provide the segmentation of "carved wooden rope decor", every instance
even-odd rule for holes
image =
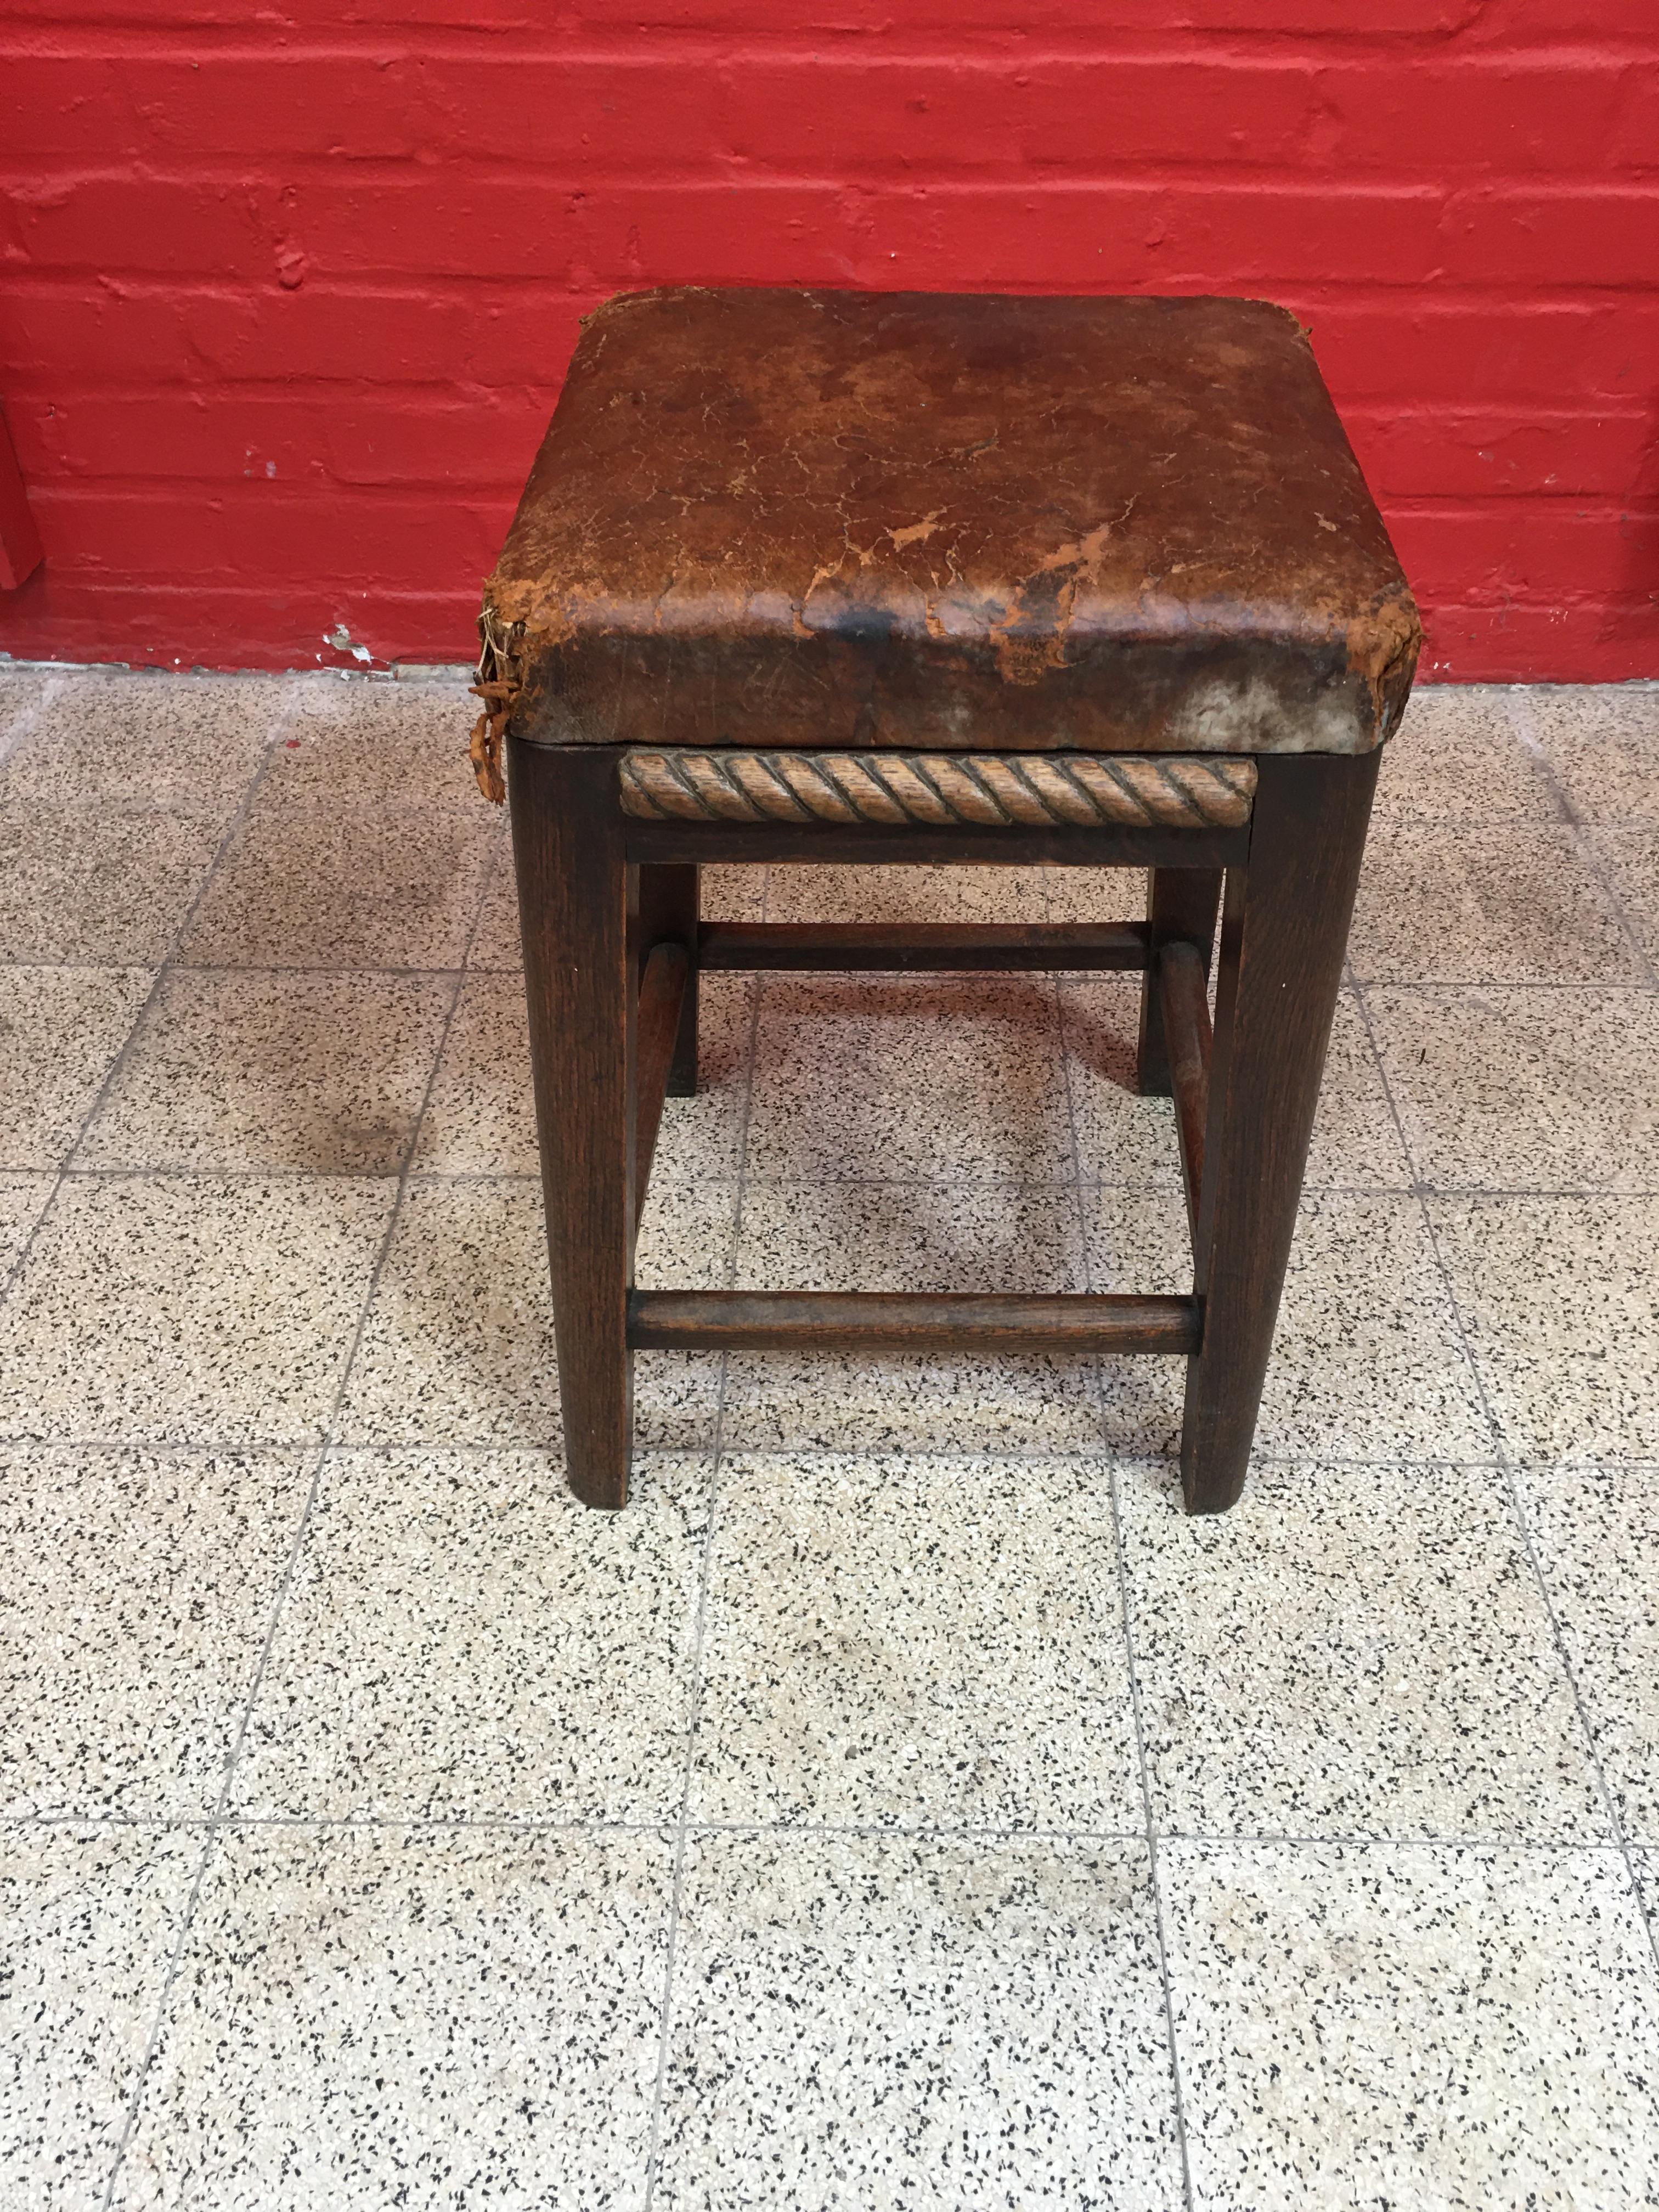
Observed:
[[[621,803],[624,814],[652,820],[948,825],[1234,827],[1249,819],[1256,781],[1255,764],[1249,759],[1162,756],[1019,755],[712,751],[628,750],[621,759]]]

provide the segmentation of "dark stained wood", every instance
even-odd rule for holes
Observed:
[[[1199,1223],[1195,1237],[1195,1285],[1204,1312],[1202,1347],[1189,1363],[1182,1449],[1182,1486],[1190,1512],[1218,1512],[1235,1502],[1243,1485],[1281,1292],[1361,861],[1378,759],[1375,752],[1355,758],[1310,755],[1262,757],[1248,868],[1230,876],[1224,908]]]
[[[701,927],[700,959],[706,969],[826,970],[1110,970],[1142,969],[1147,958],[1146,926],[1139,923],[1036,925],[929,925],[749,924],[709,921]]]
[[[677,942],[656,945],[647,958],[640,987],[636,1021],[636,1088],[635,1164],[635,1222],[643,1214],[650,1171],[680,1028],[682,1006],[690,972],[685,949]]]
[[[1203,1175],[1204,1146],[1212,1028],[1206,994],[1206,957],[1195,945],[1177,941],[1164,946],[1158,976],[1163,1029],[1169,1057],[1190,1231],[1196,1238]]]
[[[629,1341],[635,1348],[806,1351],[904,1354],[930,1352],[1190,1353],[1199,1340],[1194,1300],[1182,1296],[902,1294],[877,1293],[635,1291],[629,1301]]]
[[[615,793],[615,757],[601,751],[537,749],[510,738],[509,786],[568,1483],[586,1504],[619,1509],[627,1500],[631,1431],[631,1368],[627,1334],[627,1304],[633,1229],[634,1031],[628,924],[629,881]]]
[[[689,1097],[696,1094],[697,1076],[699,933],[699,871],[695,864],[647,864],[638,866],[635,909],[636,915],[636,969],[642,974],[644,962],[653,947],[672,939],[685,949],[689,964],[674,1054],[668,1078],[667,1096]]]
[[[1154,867],[1149,872],[1147,924],[1150,953],[1147,976],[1141,993],[1137,1066],[1138,1088],[1143,1096],[1171,1096],[1171,1073],[1163,1028],[1158,964],[1163,947],[1172,941],[1188,941],[1201,949],[1206,981],[1223,884],[1222,872],[1213,869]]]
[[[848,864],[1124,866],[1214,870],[1241,862],[1249,848],[1249,828],[1155,830],[1123,828],[1036,830],[1017,828],[957,828],[932,831],[908,825],[848,828],[826,823],[771,824],[655,822],[629,818],[624,828],[629,857],[639,861],[753,865],[771,862]]]

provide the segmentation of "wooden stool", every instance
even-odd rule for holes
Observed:
[[[506,739],[569,1481],[591,1504],[622,1506],[630,1466],[630,1356],[635,1348],[1181,1354],[1188,1363],[1181,1469],[1189,1510],[1224,1510],[1242,1489],[1280,1296],[1379,757],[1407,699],[1420,636],[1414,603],[1304,338],[1288,313],[1254,301],[681,290],[614,298],[589,319],[484,605],[475,768],[497,799]],[[695,1089],[699,971],[771,969],[1143,970],[1139,1087],[1175,1097],[1194,1258],[1193,1287],[1163,1296],[927,1296],[634,1290],[631,1255],[664,1098]],[[699,917],[698,864],[772,861],[1142,866],[1151,870],[1145,922],[1041,927],[763,927]],[[1206,991],[1225,875],[1213,1040]]]

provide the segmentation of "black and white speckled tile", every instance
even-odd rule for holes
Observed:
[[[1605,1842],[1610,1834],[1574,1698],[1506,1487],[1493,1468],[1257,1463],[1240,1503],[1225,1518],[1184,1518],[1174,1471],[1163,1465],[1125,1469],[1119,1486],[1142,1728],[1154,1820],[1174,1834]]]
[[[816,2212],[832,2207],[1097,2207],[1118,2212],[1172,2212],[1183,2198],[1154,1913],[1144,1844],[702,1836],[689,1845],[678,1930],[656,2203],[665,2209],[761,2204]]]
[[[1659,1190],[1659,1117],[1650,1073],[1659,1061],[1659,998],[1640,988],[1370,990],[1366,998],[1419,1175],[1438,1189],[1492,1190]]]
[[[1048,913],[1044,872],[1040,866],[842,866],[773,864],[769,872],[767,916],[773,923],[1009,924],[1042,923]]]
[[[318,1439],[331,1409],[396,1192],[392,1182],[343,1177],[284,1179],[122,1176],[68,1178],[58,1190],[0,1317],[0,1437],[140,1443],[302,1443]]]
[[[369,808],[289,791],[275,775],[262,788],[219,861],[179,950],[184,963],[216,967],[452,968],[461,964],[498,831],[487,806],[467,805],[465,792],[443,802]]]
[[[989,1182],[955,1187],[925,1182],[811,1184],[752,1181],[745,1187],[735,1279],[754,1289],[1060,1291],[1083,1287],[1075,1194],[1071,1190]],[[805,1445],[831,1449],[1042,1450],[1089,1449],[1099,1443],[1099,1418],[1091,1375],[1082,1363],[1042,1358],[939,1357],[872,1359],[838,1355],[730,1354],[723,1433],[728,1446],[761,1449]]]
[[[1659,826],[1659,683],[1609,685],[1534,685],[1520,693],[1522,716],[1578,820],[1613,826]]]
[[[57,1182],[54,1174],[46,1171],[17,1173],[0,1171],[0,1281],[9,1273],[47,1205]]]
[[[162,960],[209,874],[223,832],[223,819],[137,805],[9,793],[0,784],[0,849],[7,857],[0,875],[0,963],[154,967]],[[239,794],[230,793],[223,812],[227,820]]]
[[[1073,1162],[1055,987],[1048,976],[815,976],[783,974],[768,977],[759,1013],[748,1136],[748,1171],[762,1178],[1049,1182],[1071,1179]]]
[[[1659,1847],[1659,1464],[1523,1468],[1518,1482],[1540,1565],[1615,1809],[1625,1835]]]
[[[1257,1448],[1265,1453],[1346,1459],[1485,1460],[1493,1454],[1493,1437],[1418,1200],[1407,1196],[1327,1193],[1306,1196],[1300,1209],[1257,1431]]]
[[[691,1707],[694,1631],[711,1467],[708,1460],[638,1453],[625,1511],[595,1514],[573,1498],[559,1455],[344,1451],[326,1460],[235,1775],[233,1809],[258,1817],[670,1820],[679,1817]]]
[[[397,1175],[410,1149],[453,988],[441,977],[174,969],[165,977],[112,1088],[75,1157],[76,1167]]]
[[[538,1164],[524,981],[520,973],[475,970],[466,975],[422,1125],[415,1165],[421,1173],[538,1174]],[[696,1097],[665,1101],[657,1158],[677,1173],[733,1177],[738,1169],[754,985],[749,976],[713,971],[700,980],[699,1087]]]
[[[1517,1196],[1436,1200],[1429,1206],[1461,1316],[1507,1449],[1518,1461],[1538,1464],[1564,1458],[1659,1459],[1659,1196]]]
[[[778,1455],[723,1461],[706,1605],[702,1703],[690,1808],[696,1821],[993,1827],[1119,1833],[1137,1832],[1142,1821],[1109,1474],[1102,1462]]]
[[[21,1170],[57,1169],[67,1154],[149,991],[155,971],[144,968],[0,967],[0,1168]]]
[[[1302,2212],[1311,2205],[1537,2209],[1537,2212],[1621,2212],[1659,2199],[1659,1974],[1623,1858],[1616,1850],[1555,1851],[1352,1844],[1252,1845],[1164,1844],[1158,1864],[1194,2199],[1215,2211]]]
[[[307,1489],[309,1462],[298,1453],[143,1453],[119,1448],[0,1445],[0,1815],[155,1820],[200,1817],[214,1813]]]
[[[490,878],[467,963],[474,969],[518,972],[523,968],[513,854],[504,836]],[[700,912],[703,920],[758,921],[763,915],[768,870],[764,866],[717,866],[701,869]]]
[[[1644,981],[1644,973],[1608,893],[1592,868],[1572,830],[1565,824],[1424,823],[1382,818],[1371,828],[1348,952],[1354,974],[1361,982],[1460,984],[1611,983]]]
[[[40,800],[70,793],[82,801],[115,805],[149,804],[225,821],[290,709],[298,693],[292,682],[259,678],[82,672],[61,678],[6,759],[0,781],[8,793]]]
[[[223,2212],[298,2212],[324,2204],[367,2208],[487,2204],[510,2212],[637,2206],[644,2184],[658,2058],[673,1839],[649,1833],[265,1828],[222,1834],[208,1871],[112,2199],[122,2212],[191,2203]]]
[[[1401,818],[1478,824],[1511,821],[1542,822],[1559,818],[1559,808],[1547,778],[1538,773],[1516,726],[1516,687],[1492,685],[1419,685],[1411,698],[1402,726],[1383,749],[1374,809],[1375,818]]]
[[[363,1443],[550,1446],[558,1435],[558,1395],[550,1279],[540,1190],[527,1180],[411,1184],[391,1241],[346,1388],[337,1431],[342,1441]],[[639,1250],[641,1279],[697,1288],[725,1279],[732,1231],[733,1193],[721,1185],[698,1185],[677,1192],[669,1176],[653,1176],[651,1208]],[[635,1367],[635,1441],[696,1449],[712,1442],[719,1390],[719,1354],[641,1354]]]
[[[14,2212],[93,2212],[104,2198],[204,1845],[202,1836],[155,1829],[9,1823],[0,1826],[0,2191]]]
[[[1634,829],[1591,828],[1582,833],[1587,848],[1605,872],[1625,917],[1650,969],[1659,972],[1659,837],[1650,824]]]
[[[468,738],[479,705],[462,683],[363,681],[326,673],[298,678],[287,690],[288,720],[272,761],[271,781],[284,793],[329,809],[338,805],[343,794],[363,807],[428,803],[475,807],[490,819],[499,819],[478,794],[467,756]]]

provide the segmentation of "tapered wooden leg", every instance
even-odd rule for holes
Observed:
[[[1228,872],[1195,1261],[1195,1286],[1202,1305],[1201,1349],[1188,1360],[1182,1455],[1183,1493],[1189,1512],[1220,1512],[1237,1500],[1245,1478],[1285,1271],[1379,761],[1376,751],[1357,757],[1282,755],[1261,757],[1247,869]]]
[[[1220,871],[1157,868],[1148,871],[1147,911],[1151,957],[1142,983],[1137,1067],[1138,1088],[1143,1096],[1171,1096],[1172,1084],[1162,1018],[1158,976],[1158,957],[1164,945],[1176,939],[1195,944],[1206,953],[1206,974],[1223,886]]]
[[[670,1071],[667,1096],[689,1097],[696,1095],[697,1077],[699,869],[696,865],[645,864],[637,869],[637,926],[636,973],[641,973],[653,945],[672,940],[684,945],[688,956],[688,969],[674,1054]]]
[[[568,1472],[570,1486],[589,1505],[620,1509],[627,1498],[631,1440],[631,1374],[625,1322],[633,1231],[633,982],[627,930],[629,892],[614,754],[602,749],[538,747],[510,739],[509,788]]]

